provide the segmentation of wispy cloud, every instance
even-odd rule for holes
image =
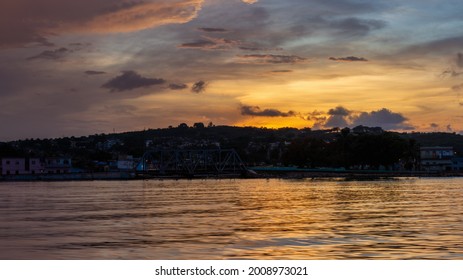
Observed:
[[[133,1],[119,0],[101,0],[97,1],[91,0],[63,0],[59,1],[53,0],[30,1],[26,0],[3,0],[0,8],[0,47],[8,47],[21,46],[32,42],[50,45],[47,38],[58,34],[74,32],[82,33],[95,32],[126,32],[135,31],[167,24],[180,23],[185,23],[196,17],[197,13],[201,8],[204,0],[174,0],[170,1],[158,0]]]
[[[240,55],[238,56],[239,60],[239,62],[243,63],[260,64],[294,64],[307,62],[310,60],[308,59],[303,57],[292,55],[286,55],[264,54],[251,54],[249,55]]]
[[[281,70],[272,70],[271,73],[290,73],[294,71],[292,70],[283,69]]]
[[[204,92],[206,90],[207,84],[206,82],[201,80],[193,84],[191,88],[191,91],[198,94]]]
[[[463,36],[458,36],[454,37],[449,37],[441,39],[433,40],[426,42],[418,44],[414,44],[402,50],[400,54],[403,56],[421,56],[431,54],[440,54],[449,55],[447,54],[460,51],[463,44]]]
[[[463,72],[458,72],[454,69],[446,69],[448,70],[444,70],[440,75],[442,77],[454,77],[452,78],[458,77],[462,75],[463,75]]]
[[[445,70],[441,73],[441,77],[450,77],[455,78],[460,76],[463,75],[463,53],[458,52],[454,58],[453,58],[451,63],[450,64],[449,68]]]
[[[463,53],[459,53],[461,52],[457,53],[456,59],[455,63],[456,61],[456,65],[460,68],[463,68]]]
[[[200,27],[202,28],[198,28],[198,30],[209,33],[223,33],[230,32],[226,29],[222,28],[216,28]]]
[[[100,75],[105,74],[107,73],[103,71],[99,71],[90,70],[83,72],[87,75]]]
[[[333,21],[330,23],[330,27],[334,29],[338,30],[338,35],[350,37],[364,36],[370,33],[371,31],[381,29],[387,25],[385,21],[370,19],[362,19],[353,17],[345,19]]]
[[[60,60],[64,58],[67,55],[71,53],[72,53],[72,51],[66,48],[58,48],[60,49],[52,50],[48,50],[44,51],[37,55],[30,57],[27,58],[27,60],[36,60],[40,59],[49,60]]]
[[[169,84],[168,88],[172,90],[182,90],[188,88],[188,85],[184,84]]]
[[[225,50],[230,49],[237,46],[241,44],[239,41],[222,38],[218,38],[203,36],[203,39],[196,41],[187,43],[183,43],[177,47],[182,48],[199,49],[204,50]]]
[[[334,57],[330,57],[329,60],[341,62],[367,62],[368,60],[362,57],[350,56],[346,57],[337,57],[339,58]]]

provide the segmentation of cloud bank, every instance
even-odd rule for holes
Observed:
[[[316,121],[314,127],[319,128],[346,127],[353,127],[361,125],[372,127],[381,127],[387,130],[410,130],[415,129],[413,125],[409,124],[408,119],[400,113],[396,113],[386,108],[383,108],[379,110],[367,112],[358,112],[349,110],[342,106],[338,106],[338,107],[331,109],[326,112],[322,112],[316,111],[310,114],[307,119],[309,120]]]

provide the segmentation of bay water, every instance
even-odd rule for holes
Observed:
[[[337,259],[463,259],[463,178],[404,178],[402,179],[363,181],[333,180],[284,180],[280,179],[232,180],[177,180],[50,182],[0,182],[0,259],[179,259],[287,259],[310,260]]]

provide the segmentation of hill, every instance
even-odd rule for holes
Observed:
[[[52,139],[29,139],[0,143],[0,157],[49,157],[62,156],[71,157],[75,166],[82,168],[92,168],[96,162],[116,160],[123,156],[129,155],[140,158],[148,149],[203,149],[220,148],[224,149],[233,148],[238,152],[245,162],[252,165],[257,164],[325,166],[349,166],[361,164],[392,164],[400,158],[417,158],[420,146],[450,146],[454,148],[458,155],[463,155],[463,136],[453,133],[401,133],[384,131],[380,128],[359,127],[353,128],[322,130],[287,128],[276,129],[249,127],[217,126],[211,125],[205,126],[200,122],[191,127],[181,123],[178,127],[173,127],[112,134],[99,134],[82,137],[68,137]]]

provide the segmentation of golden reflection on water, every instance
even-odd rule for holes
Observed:
[[[311,180],[205,180],[105,182],[0,183],[0,259],[463,259],[463,183],[463,179],[444,178],[440,179],[409,179],[377,181]]]

